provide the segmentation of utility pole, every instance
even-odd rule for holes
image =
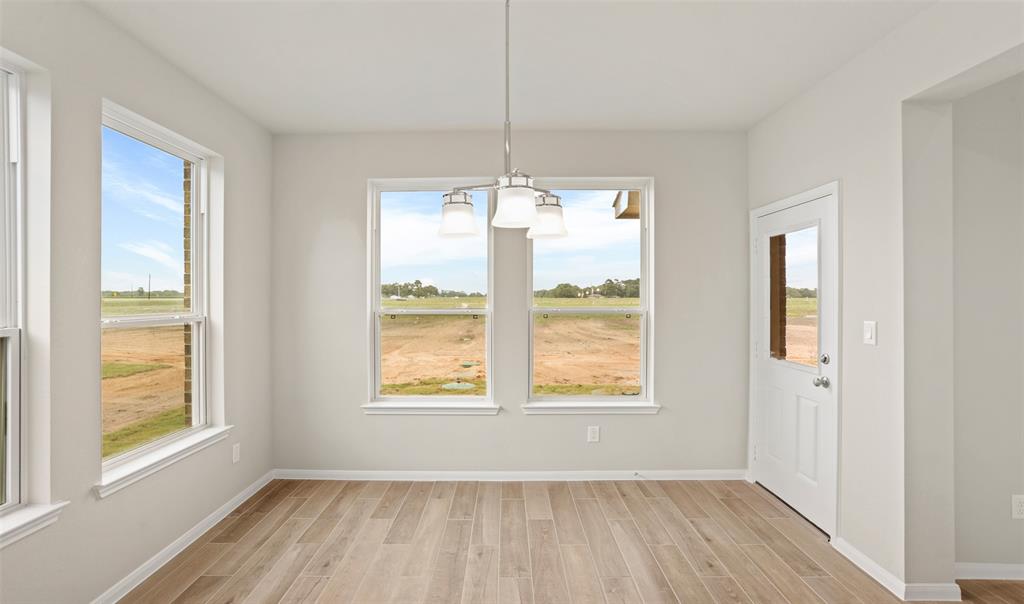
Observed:
[[[147,299],[151,299],[152,288],[151,287],[151,274],[148,274],[148,292]]]

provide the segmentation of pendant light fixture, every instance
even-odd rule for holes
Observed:
[[[512,168],[511,155],[510,88],[510,0],[505,0],[505,112],[504,135],[504,175],[497,178],[494,183],[456,188],[443,196],[442,223],[439,232],[444,237],[472,236],[478,233],[475,221],[467,221],[466,216],[473,217],[473,206],[469,190],[497,190],[497,206],[491,225],[500,228],[529,228],[528,238],[549,238],[567,236],[559,197],[547,190],[535,187],[532,177]]]
[[[527,237],[531,239],[557,238],[567,236],[563,216],[563,210],[560,197],[553,194],[543,194],[538,196],[536,205],[537,215],[537,222],[527,231]]]
[[[479,231],[475,218],[471,193],[464,191],[456,191],[443,194],[442,215],[442,221],[439,230],[439,235],[443,237],[469,237],[478,235]]]

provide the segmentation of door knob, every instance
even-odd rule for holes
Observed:
[[[815,387],[829,388],[830,384],[830,381],[828,377],[823,376],[814,379],[812,383]]]

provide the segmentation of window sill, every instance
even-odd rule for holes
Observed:
[[[0,549],[1,549],[56,522],[61,511],[69,502],[64,501],[52,504],[28,504],[14,509],[0,516]]]
[[[501,406],[488,402],[459,403],[457,402],[418,402],[412,403],[385,401],[378,401],[365,404],[361,406],[365,414],[370,415],[496,415],[501,411]]]
[[[521,406],[525,415],[554,415],[587,414],[595,415],[608,414],[657,414],[662,407],[654,402],[635,403],[614,401],[532,401]]]
[[[205,429],[183,438],[173,441],[165,446],[103,471],[101,481],[93,487],[98,498],[104,498],[168,466],[224,439],[229,435],[232,426],[218,426]]]

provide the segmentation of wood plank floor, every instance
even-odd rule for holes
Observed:
[[[279,602],[511,604],[594,603],[608,604],[659,603],[890,603],[898,600],[831,548],[822,534],[761,487],[737,481],[504,482],[385,482],[277,480],[270,483],[130,593],[121,602],[214,604]],[[1024,582],[963,581],[965,601],[990,604],[1024,603]]]

